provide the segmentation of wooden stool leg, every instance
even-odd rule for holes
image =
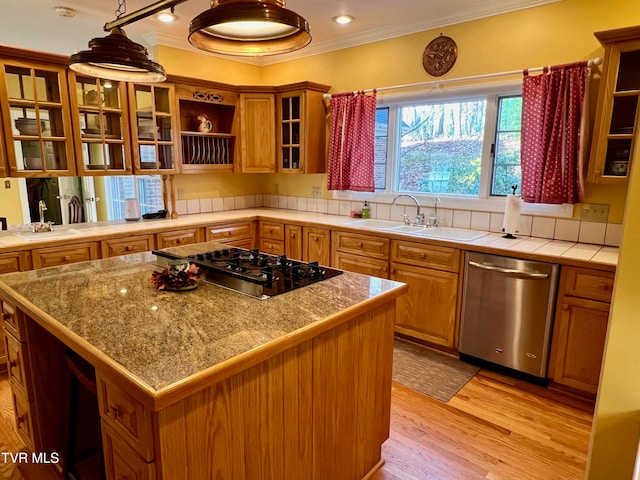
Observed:
[[[75,458],[77,426],[77,416],[79,389],[79,382],[75,375],[71,374],[68,416],[68,425],[66,449],[63,461],[63,480],[70,480],[70,475],[73,471],[73,458]]]

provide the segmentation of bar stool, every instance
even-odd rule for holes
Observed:
[[[99,478],[103,480],[105,476],[104,461],[102,453],[102,447],[101,436],[98,428],[98,437],[96,446],[77,453],[78,419],[78,409],[80,405],[80,385],[97,401],[97,391],[95,371],[92,366],[73,351],[67,351],[66,356],[66,361],[70,371],[70,382],[67,437],[67,442],[63,465],[63,480],[83,480],[91,478]],[[91,467],[81,468],[81,465],[89,465],[92,457],[97,459],[98,466],[93,465],[93,471],[99,469],[98,474],[91,475]]]

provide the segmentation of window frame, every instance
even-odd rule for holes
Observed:
[[[496,130],[498,119],[498,98],[522,94],[522,80],[514,80],[464,86],[437,86],[405,93],[379,95],[377,99],[377,107],[389,107],[387,151],[386,190],[374,192],[332,191],[332,197],[337,200],[365,201],[383,203],[391,203],[396,196],[405,192],[397,191],[397,184],[399,164],[396,158],[396,148],[399,136],[398,113],[396,109],[400,106],[420,103],[439,102],[449,99],[458,99],[487,98],[486,120],[483,142],[481,167],[482,171],[478,196],[466,196],[450,194],[412,193],[422,205],[431,206],[438,197],[441,201],[439,208],[460,209],[493,212],[503,212],[505,205],[505,195],[490,195],[493,172],[493,157],[491,149],[496,140]],[[573,217],[573,205],[553,205],[524,203],[522,212],[527,214],[568,218]]]

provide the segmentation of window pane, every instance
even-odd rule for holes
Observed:
[[[400,109],[401,135],[399,158],[399,169],[398,190],[419,193],[436,193],[466,195],[475,195],[479,194],[481,160],[486,111],[486,99],[463,101],[451,101],[435,104],[405,106]]]
[[[521,120],[522,98],[518,97],[504,97],[499,99],[498,108],[498,125],[496,133],[493,173],[491,195],[504,195],[512,193],[511,185],[521,185],[520,153],[521,131]]]
[[[386,187],[386,173],[387,163],[388,141],[388,129],[389,107],[379,108],[376,111],[374,165],[374,170],[375,190],[384,190]]]

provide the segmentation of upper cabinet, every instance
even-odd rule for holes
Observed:
[[[74,145],[79,175],[132,174],[132,159],[127,98],[127,88],[125,83],[77,75],[74,71],[69,71],[70,97],[73,115],[72,119],[75,135]]]
[[[148,174],[177,173],[180,160],[179,128],[176,107],[174,85],[166,82],[157,84],[128,84],[129,102],[133,157],[133,174]]]
[[[0,106],[2,113],[5,145],[10,175],[25,177],[46,177],[76,174],[75,170],[66,69],[63,65],[29,62],[11,59],[0,59]]]
[[[325,153],[326,149],[326,112],[323,99],[323,94],[327,93],[330,87],[309,82],[298,83],[277,88],[277,117],[276,121],[277,137],[277,171],[283,173],[324,173],[326,169]]]
[[[268,92],[245,92],[240,94],[240,119],[239,124],[240,148],[238,166],[237,171],[244,173],[274,173],[276,169],[276,138],[274,126],[275,118],[275,94]]]
[[[182,163],[181,172],[186,173],[192,173],[223,170],[233,170],[235,147],[234,120],[238,94],[234,92],[210,87],[181,84],[176,84],[176,94],[178,101]]]
[[[638,106],[640,98],[640,26],[594,33],[605,49],[596,115],[588,176],[590,182],[615,183],[627,181],[631,168],[631,162],[635,145],[635,138],[638,128]]]

